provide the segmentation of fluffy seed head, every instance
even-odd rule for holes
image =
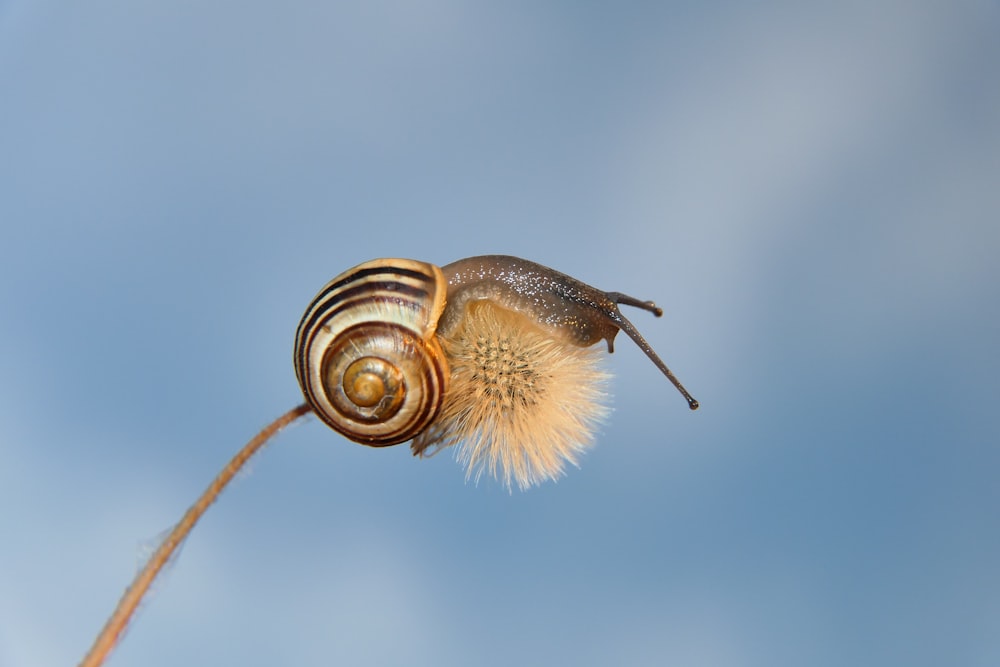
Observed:
[[[483,300],[468,303],[462,324],[440,342],[452,368],[449,390],[437,421],[412,443],[414,454],[429,455],[445,447],[457,445],[456,457],[467,469],[467,478],[479,479],[485,470],[511,488],[514,482],[522,489],[562,475],[566,461],[577,466],[580,455],[592,445],[594,432],[608,414],[608,373],[603,367],[599,349],[578,347],[558,334],[545,329],[522,314]]]

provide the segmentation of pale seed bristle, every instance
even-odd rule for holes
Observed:
[[[522,489],[562,475],[566,461],[577,466],[581,454],[593,444],[594,432],[609,413],[607,385],[611,377],[603,367],[600,349],[580,347],[546,330],[527,317],[487,301],[470,302],[461,326],[441,342],[451,368],[450,386],[442,411],[433,425],[412,443],[415,454],[424,455],[452,445],[457,446],[456,457],[466,468],[468,478],[479,479],[485,470],[509,488],[515,483]]]

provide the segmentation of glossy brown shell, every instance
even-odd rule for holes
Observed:
[[[435,334],[438,321],[444,309],[447,286],[440,269],[432,264],[406,259],[378,259],[358,265],[333,279],[319,292],[308,307],[297,329],[294,352],[295,372],[307,402],[324,422],[351,440],[371,446],[387,446],[411,440],[438,416],[446,390],[450,371]]]

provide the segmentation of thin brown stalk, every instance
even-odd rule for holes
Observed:
[[[198,499],[187,511],[125,591],[116,608],[95,640],[90,650],[80,663],[80,667],[100,667],[111,652],[124,631],[142,599],[159,573],[205,512],[244,465],[258,451],[279,431],[310,411],[310,407],[304,403],[288,411],[267,426],[244,446],[219,473]]]

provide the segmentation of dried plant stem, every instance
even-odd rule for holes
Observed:
[[[80,667],[98,667],[103,664],[127,626],[136,609],[156,577],[208,508],[232,479],[254,454],[264,446],[271,437],[300,417],[312,411],[308,405],[302,404],[285,413],[266,427],[243,447],[219,473],[198,499],[189,509],[158,548],[124,593],[115,610],[95,640],[89,652],[80,663]]]

